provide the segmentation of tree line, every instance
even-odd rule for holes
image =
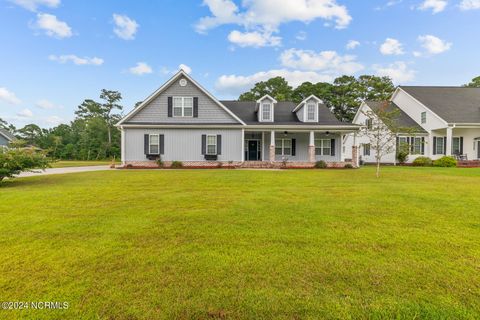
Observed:
[[[20,139],[27,145],[36,147],[46,151],[47,155],[53,159],[74,160],[98,160],[116,158],[120,158],[120,132],[114,125],[121,119],[123,107],[120,103],[122,99],[121,92],[103,89],[100,94],[100,101],[85,99],[77,108],[75,112],[75,119],[68,124],[62,124],[50,129],[42,128],[35,124],[29,124],[19,129],[0,118],[0,127],[12,133]],[[244,101],[257,100],[267,94],[279,101],[292,101],[298,103],[313,94],[321,99],[339,120],[347,122],[351,121],[363,100],[383,101],[389,99],[395,88],[390,78],[367,75],[357,77],[349,76],[343,76],[336,78],[332,83],[320,82],[316,83],[304,82],[294,89],[283,77],[275,77],[268,80],[256,83],[253,88],[239,96],[239,100]],[[476,77],[464,87],[480,87],[480,77]],[[135,104],[135,108],[141,103]]]

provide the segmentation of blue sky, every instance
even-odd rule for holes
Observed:
[[[48,127],[72,120],[74,111],[85,98],[97,99],[102,88],[120,91],[124,95],[123,104],[127,113],[136,102],[142,100],[162,84],[181,66],[220,99],[235,98],[254,83],[278,75],[284,76],[294,85],[307,81],[329,81],[342,74],[374,74],[391,76],[397,84],[428,85],[461,85],[480,74],[480,44],[478,33],[480,29],[480,0],[373,0],[369,1],[347,0],[157,0],[113,0],[91,1],[55,0],[0,0],[0,117],[18,126],[33,122]]]

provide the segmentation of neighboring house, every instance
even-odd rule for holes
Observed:
[[[9,143],[16,139],[13,134],[12,134],[8,131],[0,128],[0,146],[4,147],[8,146]]]
[[[450,155],[465,160],[480,160],[480,88],[452,87],[434,87],[400,86],[394,93],[389,103],[389,108],[398,108],[400,112],[398,125],[402,127],[410,127],[415,133],[408,135],[399,134],[398,142],[409,145],[410,154],[408,159],[409,163],[419,156],[426,156],[435,160],[445,155]],[[374,162],[375,156],[370,148],[370,143],[366,137],[352,134],[347,137],[345,143],[347,150],[354,146],[358,146],[359,150],[358,155],[366,162]],[[379,107],[379,103],[366,101],[360,107],[353,121],[353,124],[366,125],[366,110],[375,110]],[[383,163],[396,163],[396,151],[382,158]]]
[[[338,121],[320,99],[310,96],[299,104],[291,102],[279,102],[267,95],[256,101],[219,101],[183,71],[179,72],[121,120],[117,125],[121,131],[121,156],[123,164],[137,166],[154,166],[159,158],[167,164],[173,161],[182,161],[184,166],[208,166],[222,164],[228,164],[238,166],[276,166],[285,164],[303,167],[313,166],[316,161],[323,160],[331,166],[342,166],[351,161],[344,156],[343,136],[358,131],[360,126]]]

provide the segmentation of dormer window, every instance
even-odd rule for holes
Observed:
[[[262,108],[261,112],[262,116],[262,121],[272,121],[272,103],[268,102],[264,102],[263,104],[262,102]]]
[[[318,106],[314,103],[308,103],[306,107],[306,114],[307,112],[306,119],[308,121],[317,121],[316,111],[317,107]]]

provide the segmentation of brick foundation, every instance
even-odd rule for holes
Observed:
[[[315,162],[295,162],[293,161],[285,162],[276,161],[272,162],[266,161],[246,162],[244,163],[236,161],[232,162],[222,162],[200,161],[186,161],[182,163],[184,168],[196,169],[221,168],[227,169],[242,168],[261,168],[284,169],[311,169],[315,167]],[[159,167],[157,163],[153,161],[131,161],[125,163],[121,168],[154,169],[158,169]],[[327,162],[327,168],[343,168],[348,164],[353,166],[353,162]],[[167,169],[171,167],[172,163],[171,161],[165,161],[162,168],[166,168]]]

